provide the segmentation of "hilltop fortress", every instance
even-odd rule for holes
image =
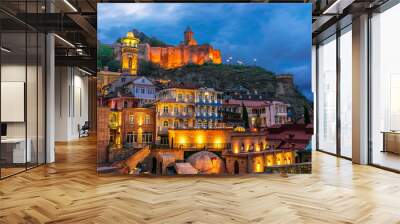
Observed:
[[[162,68],[166,69],[170,69],[180,67],[189,64],[196,64],[200,65],[209,62],[216,64],[221,64],[222,62],[220,50],[214,49],[211,45],[207,44],[198,45],[196,40],[194,38],[194,33],[189,26],[184,33],[184,41],[177,46],[157,47],[153,47],[148,44],[140,44],[139,46],[140,58],[145,60],[150,61],[155,64],[159,64]]]

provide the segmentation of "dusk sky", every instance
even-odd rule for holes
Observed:
[[[133,29],[137,29],[149,36],[153,36],[171,45],[178,45],[183,39],[183,32],[187,26],[191,26],[195,38],[199,44],[208,43],[221,51],[224,64],[229,57],[233,57],[233,61],[241,61],[245,64],[253,65],[256,58],[256,65],[260,66],[277,74],[290,73],[294,75],[295,83],[308,99],[312,100],[311,85],[311,4],[266,4],[254,3],[248,4],[228,3],[194,3],[190,4],[164,3],[99,3],[98,8],[98,39],[103,43],[112,43],[120,37],[125,36],[127,32]]]

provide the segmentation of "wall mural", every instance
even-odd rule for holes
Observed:
[[[98,173],[118,173],[130,175],[189,175],[200,174],[221,175],[267,173],[311,173],[311,137],[313,133],[313,101],[311,87],[311,4],[228,4],[124,3],[99,3],[98,8],[98,49],[97,68],[98,122],[97,127]]]

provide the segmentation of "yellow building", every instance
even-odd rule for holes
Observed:
[[[158,93],[157,99],[155,104],[156,106],[156,136],[158,136],[157,142],[161,144],[168,145],[168,129],[184,129],[193,128],[195,124],[195,88],[185,87],[181,87],[179,88],[170,88],[162,90]]]
[[[114,111],[109,114],[109,118],[110,138],[110,145],[114,146],[116,148],[121,148],[122,146],[122,136],[121,132],[122,120],[122,113],[120,112]]]
[[[128,32],[126,36],[127,37],[122,38],[121,41],[121,58],[122,72],[131,74],[132,75],[137,75],[138,61],[138,49],[139,39],[134,36],[133,32]]]

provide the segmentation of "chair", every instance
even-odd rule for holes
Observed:
[[[90,136],[89,135],[90,126],[89,121],[85,121],[84,125],[81,128],[79,124],[78,126],[79,134],[79,138],[84,137]]]

